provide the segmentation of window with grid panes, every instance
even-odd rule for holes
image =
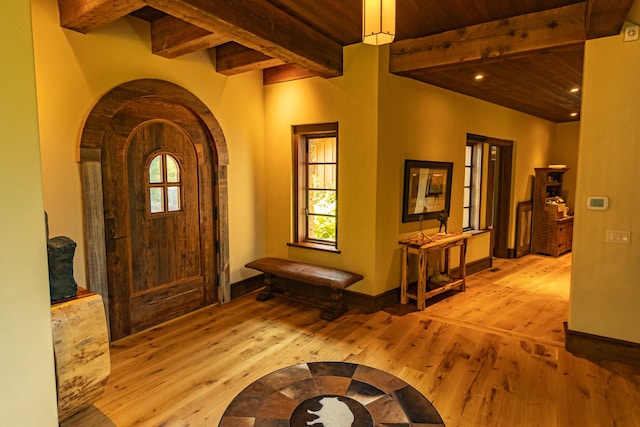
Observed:
[[[465,231],[481,229],[480,218],[480,206],[482,198],[482,192],[481,188],[483,180],[482,171],[483,143],[470,139],[465,147],[465,161],[464,166],[465,172],[464,176],[463,207],[463,230]]]
[[[295,244],[320,249],[337,250],[337,225],[338,221],[337,204],[338,183],[337,172],[338,167],[337,130],[337,123],[326,124],[293,126],[295,162],[295,186],[296,190],[295,205]]]
[[[467,230],[472,229],[471,222],[472,197],[473,171],[473,145],[466,145],[465,150],[464,178],[463,207],[463,230]]]
[[[180,167],[176,158],[168,153],[164,152],[153,155],[149,164],[147,175],[147,179],[149,201],[148,206],[150,214],[157,214],[180,211],[181,209],[181,186]]]

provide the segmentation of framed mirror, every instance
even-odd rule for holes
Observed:
[[[403,223],[428,219],[437,218],[442,212],[449,216],[453,163],[412,160],[405,160],[404,173],[404,183],[402,217]]]

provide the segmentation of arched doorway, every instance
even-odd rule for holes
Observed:
[[[117,339],[207,305],[230,300],[226,166],[228,162],[226,143],[221,128],[211,112],[199,99],[185,89],[166,81],[147,79],[128,82],[111,90],[96,103],[85,122],[80,143],[80,154],[88,280],[89,289],[102,295],[106,305],[112,339]]]

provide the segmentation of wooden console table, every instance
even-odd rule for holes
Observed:
[[[96,401],[103,393],[110,374],[109,338],[102,296],[78,287],[78,296],[52,304],[51,312],[58,404],[58,419],[62,421]]]
[[[457,287],[461,291],[465,291],[465,284],[466,270],[465,266],[466,244],[470,234],[456,233],[451,234],[437,234],[407,239],[399,241],[402,246],[401,287],[401,304],[407,304],[409,299],[416,300],[418,310],[424,310],[426,299]],[[454,247],[460,247],[459,277],[444,283],[434,283],[428,276],[428,254],[444,250],[444,272],[451,279],[451,269],[449,264],[450,250]],[[409,255],[418,255],[418,281],[415,293],[409,289]]]

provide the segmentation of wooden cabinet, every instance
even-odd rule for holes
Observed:
[[[548,204],[548,201],[562,196],[564,173],[569,169],[565,168],[536,168],[534,180],[533,215],[531,245],[531,252],[554,256],[558,256],[572,249],[573,217],[565,214],[565,205]]]
[[[550,229],[548,250],[549,248],[549,255],[556,256],[560,255],[571,250],[572,248],[573,220],[573,216],[555,220],[551,219],[549,225]]]

